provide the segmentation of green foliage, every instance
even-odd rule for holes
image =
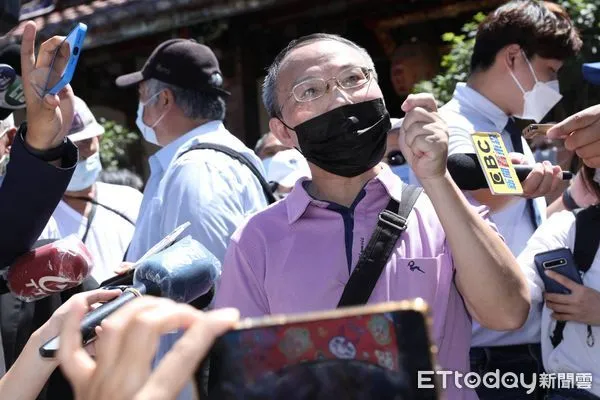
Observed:
[[[583,80],[581,72],[581,63],[600,61],[600,2],[588,0],[561,0],[557,2],[568,11],[580,32],[583,42],[583,47],[581,53],[576,59],[568,60],[561,70],[559,79],[562,93],[564,97],[559,110],[560,117],[564,117],[590,105],[600,103],[600,90],[591,90]],[[450,100],[457,82],[463,82],[468,78],[470,60],[474,45],[474,39],[478,25],[485,18],[485,14],[479,13],[469,22],[462,27],[460,34],[446,33],[441,37],[450,47],[449,53],[443,57],[441,64],[441,72],[430,81],[418,82],[413,89],[413,93],[427,92],[432,93],[439,102],[444,103]]]
[[[437,75],[430,81],[423,81],[416,84],[413,90],[414,93],[428,92],[433,94],[438,101],[444,103],[450,100],[457,82],[465,81],[468,77],[470,60],[473,49],[477,27],[485,18],[484,13],[479,13],[474,16],[472,20],[464,25],[461,30],[462,34],[457,34],[448,32],[442,35],[442,40],[450,46],[450,52],[443,56],[441,63],[442,73]]]
[[[98,122],[104,127],[105,132],[100,138],[100,155],[104,170],[110,171],[122,168],[127,168],[131,169],[131,161],[128,152],[129,145],[139,140],[138,133],[129,131],[124,127],[113,121],[100,118]]]

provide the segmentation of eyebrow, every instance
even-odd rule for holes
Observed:
[[[293,87],[298,84],[312,79],[323,79],[320,77],[314,76],[312,75],[308,75],[310,76],[305,76],[297,79],[292,83],[292,87]],[[349,68],[354,67],[358,67],[358,65],[352,64],[345,64],[338,68],[338,72],[340,72]]]

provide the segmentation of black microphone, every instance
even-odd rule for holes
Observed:
[[[489,188],[484,172],[480,164],[476,154],[472,153],[467,154],[461,153],[448,156],[447,166],[449,173],[457,185],[462,190],[473,190]],[[524,181],[533,169],[533,166],[523,165],[513,165],[516,173],[520,181]],[[570,171],[562,171],[562,180],[568,180],[572,179],[573,175]]]
[[[96,336],[95,329],[104,319],[124,305],[139,296],[146,295],[169,298],[177,302],[189,303],[210,291],[220,274],[221,264],[218,259],[197,241],[188,236],[170,247],[144,260],[135,270],[132,286],[126,288],[120,296],[109,302],[86,314],[81,323],[81,332],[84,346],[94,340]],[[40,348],[40,354],[44,357],[53,357],[59,347],[59,336],[50,340]]]

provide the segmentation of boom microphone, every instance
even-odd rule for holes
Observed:
[[[120,296],[109,302],[86,314],[81,323],[81,332],[84,346],[94,340],[96,336],[95,329],[104,319],[124,305],[137,297],[144,295],[149,295],[168,298],[178,302],[188,303],[207,293],[213,286],[220,275],[221,265],[218,259],[197,241],[188,236],[170,247],[148,258],[139,264],[135,271],[132,286],[126,288]],[[59,337],[55,337],[40,348],[40,354],[44,357],[53,357],[59,346]]]
[[[85,246],[77,236],[71,235],[68,237],[45,244],[18,257],[8,270],[6,278],[8,287],[14,296],[25,302],[32,302],[80,285],[90,274],[93,264],[91,255]]]
[[[471,153],[469,154],[453,154],[448,157],[447,168],[451,176],[457,185],[462,190],[473,190],[490,188],[476,154]],[[533,166],[523,165],[513,165],[519,181],[524,181],[533,169]],[[573,175],[570,171],[562,171],[562,180],[568,180],[572,179]]]

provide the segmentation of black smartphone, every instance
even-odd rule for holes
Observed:
[[[435,371],[435,351],[430,338],[430,319],[424,302],[418,299],[414,301],[395,302],[359,307],[342,308],[330,311],[291,315],[271,316],[241,320],[235,328],[216,340],[208,359],[196,373],[196,382],[208,399],[228,399],[233,391],[243,398],[250,392],[267,392],[276,399],[285,398],[292,388],[302,387],[307,390],[319,390],[315,387],[353,383],[378,398],[374,392],[405,394],[407,398],[422,400],[437,400],[441,392],[437,378],[432,374],[428,387],[419,386],[420,371]]]
[[[550,270],[558,273],[579,284],[583,284],[578,267],[569,248],[561,248],[537,254],[534,259],[538,272],[544,283],[546,292],[551,293],[566,294],[570,294],[571,291],[546,275],[545,271]]]

